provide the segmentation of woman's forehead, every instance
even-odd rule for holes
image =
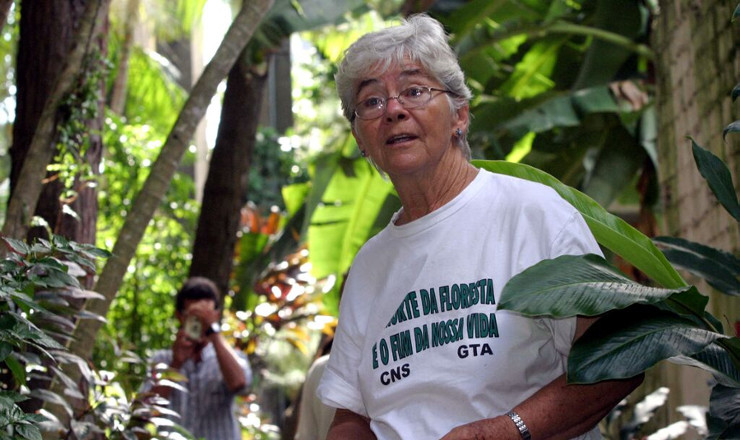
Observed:
[[[359,93],[364,87],[373,85],[382,86],[389,81],[395,81],[399,82],[422,78],[427,79],[432,78],[421,65],[417,63],[409,62],[402,65],[394,64],[390,65],[387,69],[382,69],[378,68],[371,70],[366,77],[361,78],[358,82],[357,92]]]

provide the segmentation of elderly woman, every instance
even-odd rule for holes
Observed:
[[[480,170],[471,165],[466,135],[470,123],[468,102],[471,94],[441,24],[426,15],[416,15],[400,25],[363,36],[348,49],[336,77],[341,102],[362,155],[389,177],[400,197],[403,208],[394,215],[390,224],[359,251],[346,282],[332,354],[317,393],[324,403],[338,408],[328,439],[489,439],[600,438],[596,424],[611,408],[638,385],[641,378],[588,385],[568,385],[564,376],[569,349],[590,323],[585,319],[535,319],[496,309],[500,292],[511,277],[541,260],[565,254],[599,253],[599,248],[579,213],[546,186]]]

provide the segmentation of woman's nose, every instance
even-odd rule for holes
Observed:
[[[385,116],[389,122],[396,119],[403,119],[406,117],[407,111],[403,105],[399,101],[398,97],[387,98],[386,105],[386,111]]]

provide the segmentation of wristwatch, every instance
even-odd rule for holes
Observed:
[[[525,423],[517,413],[513,411],[509,411],[506,415],[510,418],[515,425],[519,432],[522,440],[531,440],[531,435],[529,430]]]
[[[205,336],[209,336],[215,333],[219,333],[221,332],[221,328],[219,323],[217,322],[213,322],[205,331]]]

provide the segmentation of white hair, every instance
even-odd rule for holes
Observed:
[[[369,33],[361,37],[346,50],[335,77],[337,90],[342,106],[344,116],[353,124],[355,119],[356,98],[360,82],[367,78],[368,72],[384,73],[393,66],[402,65],[409,61],[420,64],[428,75],[443,85],[453,95],[447,95],[454,112],[468,103],[472,95],[465,83],[465,76],[458,62],[457,55],[449,44],[449,38],[440,22],[425,14],[417,14],[405,19],[400,25]],[[465,133],[457,142],[467,158],[470,159],[470,150]]]

